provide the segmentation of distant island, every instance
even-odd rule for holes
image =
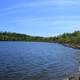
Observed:
[[[24,34],[17,33],[5,32],[0,32],[0,41],[27,41],[40,42],[53,42],[62,44],[66,46],[76,48],[80,48],[80,31],[76,31],[72,33],[65,33],[61,35],[56,36],[54,37],[55,36],[51,37],[44,37],[36,36],[32,36]]]

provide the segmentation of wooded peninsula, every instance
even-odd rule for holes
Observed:
[[[0,32],[0,41],[27,41],[40,42],[52,42],[64,44],[66,46],[67,46],[75,48],[80,48],[80,31],[76,31],[72,33],[65,33],[61,35],[56,36],[54,37],[55,36],[51,37],[44,37],[36,36],[32,36],[24,34],[17,33],[5,32]]]

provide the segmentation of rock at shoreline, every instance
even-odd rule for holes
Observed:
[[[80,49],[80,45],[76,44],[63,44],[64,46],[71,47],[76,49]]]

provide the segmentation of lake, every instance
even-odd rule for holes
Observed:
[[[80,50],[76,49],[72,49],[72,48],[65,47],[62,45],[56,43],[52,43],[36,42],[13,42],[5,41],[1,41],[0,44],[0,80],[64,80],[64,78],[76,72],[77,71],[80,64],[79,65],[80,59],[79,59],[80,57]]]

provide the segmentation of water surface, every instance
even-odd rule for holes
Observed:
[[[79,63],[80,59],[79,60],[80,54],[80,50],[70,48],[62,46],[62,45],[54,43],[50,43],[34,42],[0,42],[0,80],[64,80],[65,77],[70,75],[71,74],[72,74],[78,70]]]

